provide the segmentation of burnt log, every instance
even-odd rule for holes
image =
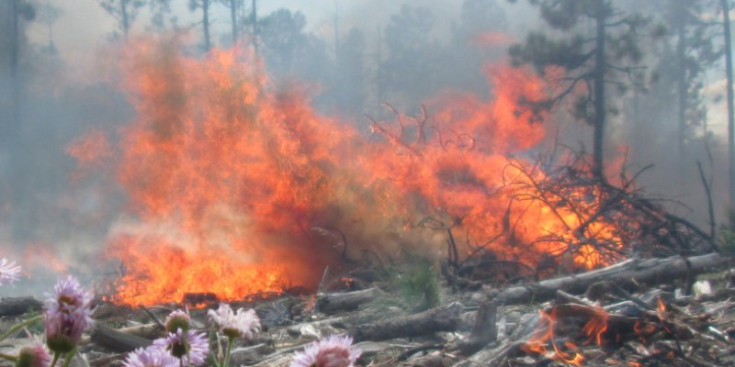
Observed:
[[[43,306],[42,302],[32,297],[21,297],[19,298],[2,298],[0,301],[0,317],[13,316],[18,316],[31,311],[41,310]]]
[[[355,326],[350,330],[350,334],[353,335],[356,341],[370,340],[374,341],[387,340],[402,337],[413,337],[429,335],[438,332],[447,332],[457,330],[460,324],[460,313],[463,307],[457,303],[449,306],[435,308],[416,314],[381,320],[371,323]]]
[[[643,260],[637,259],[631,259],[603,268],[579,274],[544,280],[537,283],[507,288],[501,291],[490,292],[487,296],[501,304],[518,304],[532,301],[537,302],[545,301],[553,298],[558,290],[574,293],[584,293],[589,286],[597,282],[604,281],[612,282],[621,287],[632,289],[642,284],[654,285],[658,284],[669,283],[673,280],[680,279],[688,280],[699,274],[707,272],[733,263],[733,258],[717,253],[688,257],[675,256],[666,258],[655,258]]]
[[[317,296],[317,310],[326,314],[330,314],[342,311],[351,311],[356,310],[359,306],[375,299],[380,294],[380,290],[376,288],[370,288],[368,289],[350,292],[334,293],[322,293]]]
[[[132,351],[137,348],[146,347],[152,343],[150,340],[131,334],[124,332],[102,325],[96,325],[90,336],[90,340],[95,344],[109,349],[112,351],[122,353]]]

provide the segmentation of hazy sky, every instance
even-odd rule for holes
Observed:
[[[396,13],[404,3],[431,7],[438,19],[437,29],[447,28],[458,13],[462,0],[271,0],[258,0],[258,11],[261,16],[281,8],[286,8],[304,13],[307,19],[308,30],[324,35],[333,35],[335,12],[339,13],[340,27],[345,30],[352,26],[358,26],[368,33],[375,32],[386,24],[390,15]],[[40,2],[47,1],[53,5],[63,9],[62,17],[54,24],[54,41],[63,58],[73,65],[83,65],[89,63],[96,48],[106,43],[110,34],[114,30],[116,25],[112,17],[103,10],[97,0],[39,0]],[[229,16],[225,7],[219,3],[215,3],[211,9],[214,32],[214,39],[229,29]],[[180,27],[198,22],[201,14],[189,12],[187,0],[173,0],[174,12],[178,15]],[[45,45],[48,35],[46,27],[38,23],[33,23],[28,31],[32,40]],[[142,11],[134,25],[133,34],[142,35],[148,22],[148,15]],[[250,6],[251,0],[246,0],[246,5]]]

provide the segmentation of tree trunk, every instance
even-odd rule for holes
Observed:
[[[731,37],[729,9],[728,0],[721,0],[723,15],[723,22],[725,38],[725,53],[726,63],[727,85],[726,87],[728,115],[728,155],[729,189],[729,200],[731,208],[735,205],[735,113],[733,103],[733,69],[731,43]],[[729,224],[731,229],[735,228],[734,216],[730,215],[730,222]]]
[[[12,236],[13,240],[19,243],[26,240],[29,233],[30,220],[28,213],[28,208],[25,201],[28,197],[26,195],[27,186],[25,181],[27,169],[22,161],[24,146],[22,142],[22,131],[23,77],[20,67],[21,48],[24,40],[21,28],[21,0],[11,0],[10,71],[10,105],[9,118],[7,126],[7,135],[3,137],[8,142],[5,146],[8,158],[9,203],[12,210],[11,220]]]
[[[237,44],[238,39],[237,16],[237,0],[230,0],[230,11],[232,27],[232,40],[233,46]]]
[[[678,147],[679,161],[683,163],[685,156],[685,142],[687,122],[686,116],[688,96],[686,72],[686,29],[685,24],[686,18],[684,5],[677,3],[677,16],[678,20],[677,27],[677,36],[678,36],[676,53],[678,62],[677,68],[678,72],[677,79],[678,101],[677,118],[678,116]],[[683,175],[683,170],[680,171],[680,183],[682,183]]]
[[[210,41],[209,18],[209,10],[210,0],[203,0],[202,3],[203,21],[202,19],[204,31],[204,49],[207,53],[210,49]]]
[[[256,58],[258,55],[258,35],[257,12],[257,0],[252,0],[251,19],[252,25],[253,45]]]
[[[593,84],[595,113],[594,120],[593,164],[593,173],[596,178],[604,180],[603,143],[606,116],[605,105],[604,81],[605,75],[605,34],[606,4],[605,0],[596,0],[596,38],[595,67]]]
[[[122,21],[122,25],[125,42],[126,41],[128,40],[129,28],[130,28],[129,21],[129,15],[127,11],[127,4],[129,0],[120,0],[120,8]]]

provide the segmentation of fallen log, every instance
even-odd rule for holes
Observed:
[[[43,306],[42,302],[32,297],[9,298],[2,298],[0,301],[0,317],[13,316],[18,316],[30,311],[41,310]]]
[[[643,260],[637,259],[630,259],[614,265],[580,274],[544,280],[537,283],[507,288],[501,291],[494,291],[487,295],[500,304],[513,304],[524,303],[532,301],[539,302],[553,298],[558,290],[574,293],[582,293],[592,284],[601,281],[610,281],[623,288],[633,288],[638,285],[643,284],[653,285],[670,282],[676,279],[690,279],[699,274],[733,263],[733,258],[717,253],[713,253],[705,255],[686,257],[677,256],[665,258],[655,258]]]
[[[324,313],[329,314],[342,311],[351,311],[356,309],[361,305],[366,303],[374,299],[380,294],[380,290],[376,288],[370,288],[368,289],[350,292],[334,293],[322,293],[317,296],[317,310]]]
[[[382,320],[367,324],[355,326],[350,330],[349,334],[354,336],[356,341],[370,340],[374,341],[387,340],[402,337],[413,337],[427,335],[443,331],[454,331],[460,326],[460,313],[463,307],[459,304],[453,304],[453,305],[431,309],[417,314]]]
[[[103,325],[96,325],[90,336],[90,340],[95,344],[109,349],[115,352],[128,352],[138,348],[145,347],[153,343],[149,340],[132,334],[125,333]]]

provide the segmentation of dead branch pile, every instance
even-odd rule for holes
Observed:
[[[555,169],[543,168],[541,161],[532,166],[518,162],[509,164],[504,190],[510,193],[511,200],[506,209],[503,230],[482,245],[469,247],[468,255],[462,258],[451,227],[428,217],[423,223],[436,223],[447,232],[448,258],[442,272],[453,287],[475,289],[490,282],[502,287],[516,280],[545,278],[557,274],[569,274],[581,271],[580,263],[597,266],[616,263],[632,257],[648,258],[705,254],[718,250],[713,225],[707,233],[686,219],[672,214],[660,203],[644,196],[636,187],[634,181],[645,169],[630,178],[623,169],[616,185],[592,176],[583,155],[576,155],[574,161]],[[523,238],[515,226],[525,214],[527,207],[539,204],[554,215],[555,219],[565,229],[533,238]],[[534,245],[546,243],[563,244],[560,251],[540,254],[541,260],[535,264],[527,263],[523,257],[509,257],[501,246],[495,249],[495,243],[512,243],[514,247],[533,249]]]

